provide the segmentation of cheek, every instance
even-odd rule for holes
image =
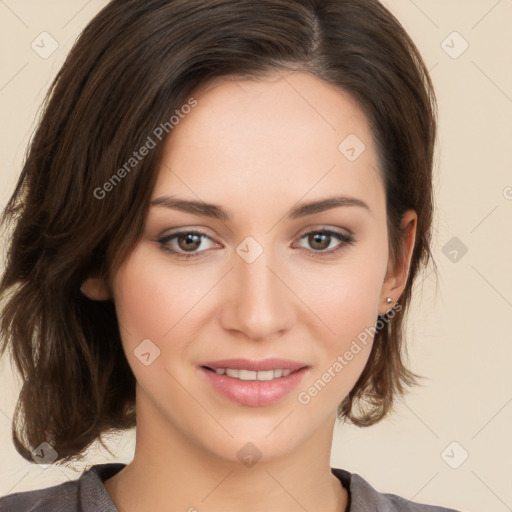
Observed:
[[[155,402],[165,406],[171,406],[169,397],[181,397],[181,390],[169,373],[169,369],[174,374],[172,363],[177,354],[182,357],[187,348],[187,337],[183,335],[183,329],[189,328],[194,306],[205,292],[187,284],[186,274],[175,269],[171,271],[168,265],[162,264],[163,259],[144,244],[139,244],[114,276],[114,298],[124,351],[130,366],[140,388],[149,396],[158,397]]]
[[[165,253],[157,252],[151,244],[140,243],[114,276],[114,299],[121,332],[123,348],[130,366],[140,388],[164,410],[170,407],[190,408],[190,397],[184,392],[179,383],[189,381],[193,365],[187,364],[194,359],[194,341],[205,327],[205,305],[210,297],[209,293],[220,277],[193,265],[188,268],[170,263]]]
[[[323,404],[330,404],[334,407],[341,402],[353,387],[361,374],[369,357],[373,342],[381,292],[387,265],[387,239],[373,237],[372,243],[360,248],[349,255],[339,266],[322,268],[313,273],[304,272],[301,281],[301,293],[307,300],[308,305],[318,316],[321,321],[314,346],[317,364],[309,379],[303,384],[297,397],[300,404],[321,408]]]
[[[335,344],[349,340],[358,335],[362,330],[375,324],[378,314],[380,297],[385,276],[387,263],[387,242],[385,236],[380,240],[375,237],[372,241],[352,250],[336,266],[312,264],[311,271],[306,268],[302,269],[300,279],[295,279],[300,286],[299,292],[307,301],[308,306],[316,313],[327,327],[325,339],[329,339],[329,331]]]
[[[316,364],[308,378],[304,380],[296,396],[297,401],[309,414],[321,416],[326,409],[333,412],[352,389],[363,371],[370,355],[373,342],[374,326],[377,319],[377,306],[378,294],[373,281],[354,278],[352,279],[340,279],[339,283],[344,286],[340,291],[334,290],[314,297],[315,307],[326,327],[319,331],[314,346]],[[337,283],[331,281],[331,287]]]
[[[138,245],[114,276],[114,298],[124,351],[130,366],[139,385],[146,389],[158,387],[158,382],[163,376],[165,353],[169,349],[164,344],[166,334],[177,321],[181,310],[177,288],[168,289],[169,282],[162,273],[162,269],[148,260],[148,254],[143,245]]]
[[[131,344],[146,338],[155,339],[160,338],[163,332],[170,327],[169,324],[171,320],[165,313],[167,308],[159,299],[160,294],[158,277],[151,266],[143,266],[137,265],[138,256],[134,254],[128,263],[119,272],[115,283],[116,295],[115,299],[116,309],[120,325],[124,327],[124,339],[128,339]]]
[[[124,337],[129,345],[136,344],[146,338],[154,340],[159,345],[167,339],[180,328],[183,320],[187,321],[194,316],[194,310],[207,290],[209,281],[205,279],[191,279],[192,274],[178,268],[173,268],[167,264],[160,254],[155,255],[153,249],[141,243],[133,252],[125,263],[117,273],[114,280],[115,298],[116,309],[119,321],[125,328]]]

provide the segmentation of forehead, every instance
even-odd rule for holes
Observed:
[[[247,207],[259,197],[269,197],[279,192],[279,201],[296,202],[307,194],[309,200],[335,192],[365,195],[365,201],[379,200],[383,193],[377,158],[369,125],[365,115],[352,97],[335,87],[309,74],[280,72],[263,79],[243,80],[220,78],[203,85],[192,94],[198,104],[173,129],[166,142],[162,162],[153,197],[163,194],[175,194],[208,201],[214,194],[215,202],[243,200]]]

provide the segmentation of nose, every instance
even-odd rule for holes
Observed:
[[[293,292],[293,283],[290,276],[272,255],[270,250],[265,249],[255,261],[249,263],[237,254],[234,254],[234,267],[228,275],[228,279],[225,285],[225,293],[220,316],[221,325],[225,330],[242,333],[248,338],[255,341],[259,341],[278,336],[289,330],[296,320],[299,301]]]

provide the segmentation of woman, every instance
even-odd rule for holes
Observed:
[[[380,493],[360,476],[329,465],[335,418],[366,427],[380,421],[416,376],[403,363],[403,324],[415,277],[428,260],[432,211],[432,162],[436,131],[435,95],[421,55],[396,19],[377,0],[112,0],[84,30],[50,89],[45,110],[15,191],[2,218],[14,226],[0,292],[5,301],[2,313],[3,350],[9,347],[24,382],[15,416],[14,446],[28,460],[44,463],[73,460],[105,432],[137,426],[135,455],[131,464],[96,464],[77,480],[46,489],[13,494],[0,499],[0,510],[35,510],[139,511],[143,510],[346,511],[449,510],[415,503],[394,495]]]

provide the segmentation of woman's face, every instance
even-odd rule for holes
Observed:
[[[387,279],[388,261],[385,192],[367,119],[354,101],[347,95],[308,74],[292,73],[255,81],[214,81],[193,94],[198,103],[173,129],[166,145],[142,239],[114,276],[113,292],[127,358],[137,380],[137,426],[162,435],[171,433],[222,459],[235,460],[255,448],[268,460],[322,438],[329,444],[337,407],[360,376],[370,353],[373,338],[367,334],[379,315],[390,308],[384,303],[391,286]],[[300,207],[334,198],[343,198],[333,207]],[[248,370],[221,375],[203,366]],[[172,206],[177,201],[194,201],[203,205],[182,209]],[[273,368],[286,370],[303,369],[287,377],[268,371]],[[272,358],[286,359],[266,366],[257,364]],[[243,359],[248,361],[221,362],[227,359]]]

